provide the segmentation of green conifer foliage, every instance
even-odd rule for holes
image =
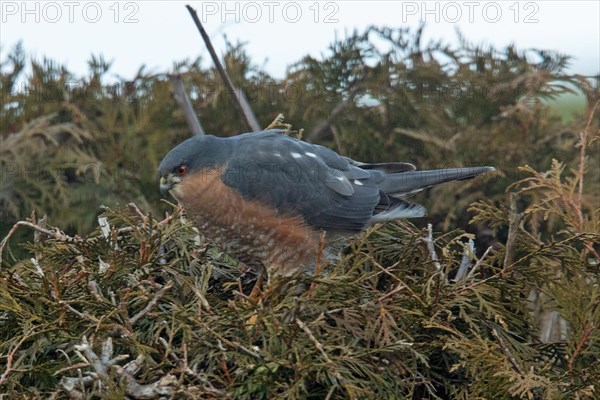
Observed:
[[[564,74],[567,57],[540,51],[535,62],[512,46],[503,50],[479,48],[463,40],[456,49],[440,43],[421,44],[420,32],[372,27],[334,43],[321,59],[303,58],[278,82],[252,63],[241,45],[230,45],[224,62],[235,84],[244,89],[263,127],[281,113],[306,139],[325,144],[362,161],[411,161],[425,168],[492,163],[500,169],[496,177],[433,189],[423,195],[432,215],[424,221],[386,223],[350,240],[336,263],[322,263],[313,277],[301,275],[266,283],[251,295],[256,277],[209,244],[177,206],[158,199],[155,166],[170,148],[190,134],[171,94],[168,76],[141,71],[134,77],[109,84],[110,63],[98,56],[90,60],[90,73],[73,89],[65,85],[75,79],[65,68],[47,60],[33,62],[27,76],[24,51],[18,46],[0,67],[1,100],[0,273],[0,394],[12,399],[249,399],[598,399],[600,376],[600,290],[598,284],[600,229],[599,101],[596,80]],[[206,131],[227,136],[243,129],[215,72],[189,60],[174,65],[173,72],[182,73],[187,91]],[[544,101],[575,87],[587,96],[588,110],[567,124],[554,115]],[[373,44],[376,40],[388,43],[387,51]],[[24,81],[28,90],[15,90]]]

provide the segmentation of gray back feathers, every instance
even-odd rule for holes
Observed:
[[[162,176],[179,165],[189,163],[190,171],[204,168],[227,167],[222,178],[224,183],[249,200],[257,200],[271,206],[279,213],[300,214],[308,225],[320,230],[344,233],[358,232],[373,223],[403,218],[425,217],[427,211],[421,205],[408,203],[405,199],[409,195],[434,185],[450,181],[470,179],[495,169],[490,167],[457,168],[423,171],[417,171],[414,165],[407,163],[364,163],[344,157],[325,147],[308,143],[282,134],[280,129],[243,134],[229,138],[218,138],[208,135],[200,139],[192,138],[173,149],[161,163],[159,172]]]

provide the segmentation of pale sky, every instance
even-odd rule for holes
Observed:
[[[184,5],[190,3],[199,13],[219,55],[224,51],[224,33],[233,42],[240,40],[247,43],[247,50],[253,61],[278,78],[283,77],[287,66],[307,54],[319,57],[332,41],[355,29],[361,31],[369,25],[394,27],[405,26],[417,27],[422,21],[426,24],[425,39],[442,39],[455,44],[457,27],[470,42],[490,44],[500,47],[516,42],[518,49],[534,48],[555,50],[574,57],[570,72],[591,75],[600,73],[600,1],[369,1],[365,0],[343,1],[107,1],[14,1],[0,0],[0,41],[3,58],[18,41],[22,41],[27,53],[39,57],[46,56],[66,64],[69,69],[78,74],[85,74],[90,54],[103,54],[106,59],[114,61],[112,72],[127,78],[132,78],[143,63],[153,72],[167,72],[176,61],[201,55],[208,63],[209,56]]]

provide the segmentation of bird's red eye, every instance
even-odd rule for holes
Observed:
[[[187,174],[189,170],[187,166],[185,165],[180,165],[176,170],[177,175],[182,176],[186,175]]]

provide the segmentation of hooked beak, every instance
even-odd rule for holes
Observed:
[[[162,195],[162,196],[166,197],[169,191],[173,186],[173,182],[171,177],[170,175],[166,177],[161,175],[160,179],[160,191]]]
[[[166,197],[168,193],[172,192],[172,191],[177,189],[177,185],[182,179],[182,178],[170,172],[168,175],[160,177],[160,190],[162,195]]]

